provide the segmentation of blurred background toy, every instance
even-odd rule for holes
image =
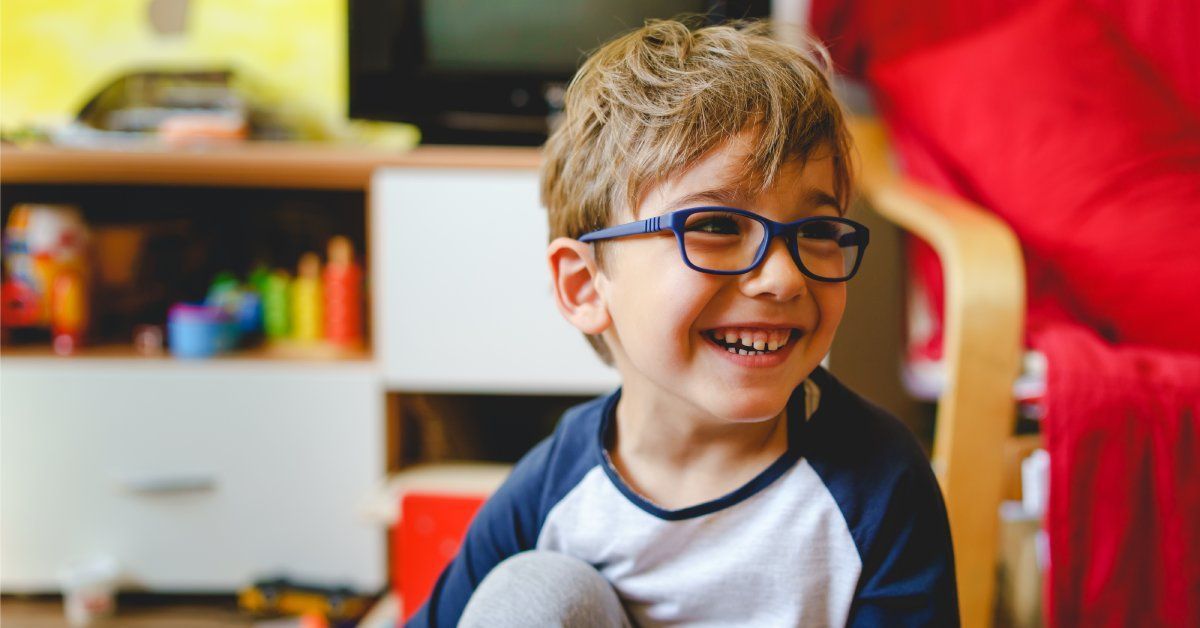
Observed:
[[[363,275],[361,266],[355,261],[353,246],[348,238],[336,235],[328,244],[328,262],[324,272],[325,328],[325,336],[332,344],[350,347],[360,345],[362,341],[362,287]]]
[[[227,271],[218,274],[211,284],[204,304],[220,307],[230,314],[237,326],[242,338],[250,338],[259,335],[263,328],[263,307],[259,291],[252,282],[242,284],[233,273]]]
[[[265,264],[257,264],[243,283],[232,271],[219,271],[208,285],[202,305],[189,302],[180,302],[170,309],[168,336],[172,354],[188,357],[208,357],[239,347],[253,345],[257,339],[266,339],[271,354],[292,356],[340,354],[363,346],[363,268],[355,258],[354,245],[348,236],[334,236],[327,243],[329,260],[323,269],[318,253],[308,252],[300,257],[294,279],[283,269],[272,270]]]
[[[316,253],[309,252],[301,256],[298,266],[298,274],[291,287],[292,317],[292,338],[302,342],[312,342],[322,339],[324,322],[320,259]]]
[[[70,355],[81,344],[88,320],[86,284],[83,275],[77,268],[66,268],[55,274],[50,295],[50,322],[54,352],[60,355]]]
[[[58,352],[71,352],[83,341],[88,321],[88,284],[90,269],[88,250],[89,232],[78,208],[66,205],[18,204],[11,210],[4,232],[4,260],[5,268],[2,325],[8,329],[51,329]]]
[[[291,279],[288,273],[282,270],[266,273],[261,277],[260,290],[263,308],[264,330],[268,339],[277,340],[289,337],[291,330]]]
[[[164,347],[164,331],[162,326],[156,325],[139,325],[134,327],[133,334],[133,341],[136,352],[140,355],[150,357],[162,354]]]
[[[192,358],[201,358],[210,357],[234,347],[237,334],[236,325],[229,313],[219,306],[179,303],[172,307],[169,313],[167,326],[170,351],[175,357]]]
[[[241,609],[259,616],[289,615],[294,616],[319,616],[337,625],[350,625],[365,614],[374,598],[355,593],[351,588],[344,586],[331,586],[297,582],[287,578],[278,577],[257,581],[239,592],[238,604]]]

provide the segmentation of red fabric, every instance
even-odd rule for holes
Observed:
[[[1029,284],[1031,341],[1047,355],[1050,367],[1044,427],[1051,456],[1049,617],[1051,625],[1200,625],[1200,486],[1197,465],[1200,400],[1200,291],[1195,288],[1200,271],[1200,71],[1200,5],[1193,3],[1136,3],[1129,0],[1046,0],[1018,8],[987,0],[972,17],[967,3],[854,0],[833,11],[830,0],[814,0],[814,22],[842,66],[875,80],[902,164],[910,176],[996,211],[1018,234],[1025,250]],[[942,297],[939,263],[927,248],[918,247],[913,256],[939,320]],[[928,16],[929,23],[902,22],[905,12]],[[926,349],[939,353],[940,333]],[[942,12],[956,3],[962,12]]]
[[[1051,551],[1048,620],[1055,626],[1194,626],[1200,624],[1200,465],[1200,355],[1142,348],[1112,346],[1078,325],[1049,326],[1035,337],[1035,345],[1050,357],[1044,435],[1051,458],[1051,488],[1046,519]]]
[[[905,54],[973,33],[993,23],[1026,4],[1029,0],[892,0],[812,0],[808,24],[814,33],[825,42],[838,69],[848,75],[861,78],[872,64],[896,58]]]
[[[1119,30],[1077,3],[1048,1],[1024,11],[985,32],[878,66],[871,74],[891,126],[902,129],[899,147],[911,174],[993,209],[1013,227],[1028,254],[1031,302],[1036,310],[1066,308],[1070,315],[1120,342],[1200,351],[1200,328],[1187,313],[1200,311],[1200,290],[1186,290],[1200,275],[1200,139],[1200,117],[1189,110],[1124,41]]]
[[[1143,0],[1087,0],[1088,4],[1109,16],[1119,25],[1129,40],[1191,109],[1200,114],[1200,73],[1197,69],[1200,52],[1200,3],[1193,0],[1160,2],[1150,2]]]
[[[427,599],[442,571],[456,555],[473,517],[486,500],[486,495],[472,496],[413,491],[402,496],[400,524],[393,529],[393,586],[402,604],[405,621],[413,615]]]
[[[837,66],[846,74],[862,79],[871,66],[962,37],[968,37],[1033,4],[1035,0],[829,0],[811,0],[809,23],[812,31],[826,43]],[[1197,43],[1200,39],[1200,1],[1149,2],[1142,0],[1081,0],[1082,4],[1107,15],[1120,27],[1129,40],[1193,110],[1200,113],[1200,71],[1196,71]]]
[[[869,67],[883,65],[905,55],[974,35],[1032,5],[1038,0],[978,0],[971,2],[947,0],[812,0],[809,22],[813,31],[826,42],[837,66],[846,74],[863,79]],[[1200,54],[1200,2],[1144,2],[1137,0],[1081,0],[1078,5],[1103,14],[1124,33],[1140,55],[1187,106],[1200,116],[1200,71],[1195,70]],[[943,288],[940,263],[930,247],[918,240],[909,239],[909,271],[925,296],[923,305],[933,315],[929,336],[910,339],[909,353],[919,359],[941,359]],[[907,133],[902,124],[891,127],[898,136],[893,138],[899,153],[906,158],[905,170],[912,176],[946,191],[972,197],[945,173],[939,159],[928,155],[919,138],[902,137]],[[1047,310],[1047,317],[1057,320],[1078,309],[1075,304],[1052,301],[1034,303],[1034,308]],[[1029,277],[1031,283],[1045,285],[1047,290],[1056,291],[1060,281],[1057,277]],[[1040,321],[1042,315],[1034,311],[1030,319]],[[1032,267],[1040,268],[1040,263],[1035,260]]]

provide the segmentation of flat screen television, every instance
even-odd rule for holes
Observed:
[[[425,143],[537,145],[544,142],[556,111],[560,109],[565,86],[586,55],[614,35],[638,27],[648,18],[668,18],[683,14],[703,14],[710,23],[730,18],[768,17],[770,0],[719,1],[705,0],[349,0],[349,114],[353,118],[412,122],[421,128]]]

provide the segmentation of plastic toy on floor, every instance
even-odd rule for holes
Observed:
[[[302,583],[286,578],[272,578],[257,581],[252,585],[240,591],[238,597],[238,607],[257,616],[318,616],[328,620],[330,626],[351,625],[365,614],[373,600],[370,596],[358,595],[349,587]]]

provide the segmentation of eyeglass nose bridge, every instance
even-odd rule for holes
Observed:
[[[799,255],[796,237],[798,230],[798,225],[764,220],[759,217],[754,217],[764,228],[764,237],[760,244],[754,262],[743,273],[751,273],[760,268],[766,260],[771,244],[777,237],[782,238],[789,255],[802,275],[809,277],[813,276],[804,265]]]

